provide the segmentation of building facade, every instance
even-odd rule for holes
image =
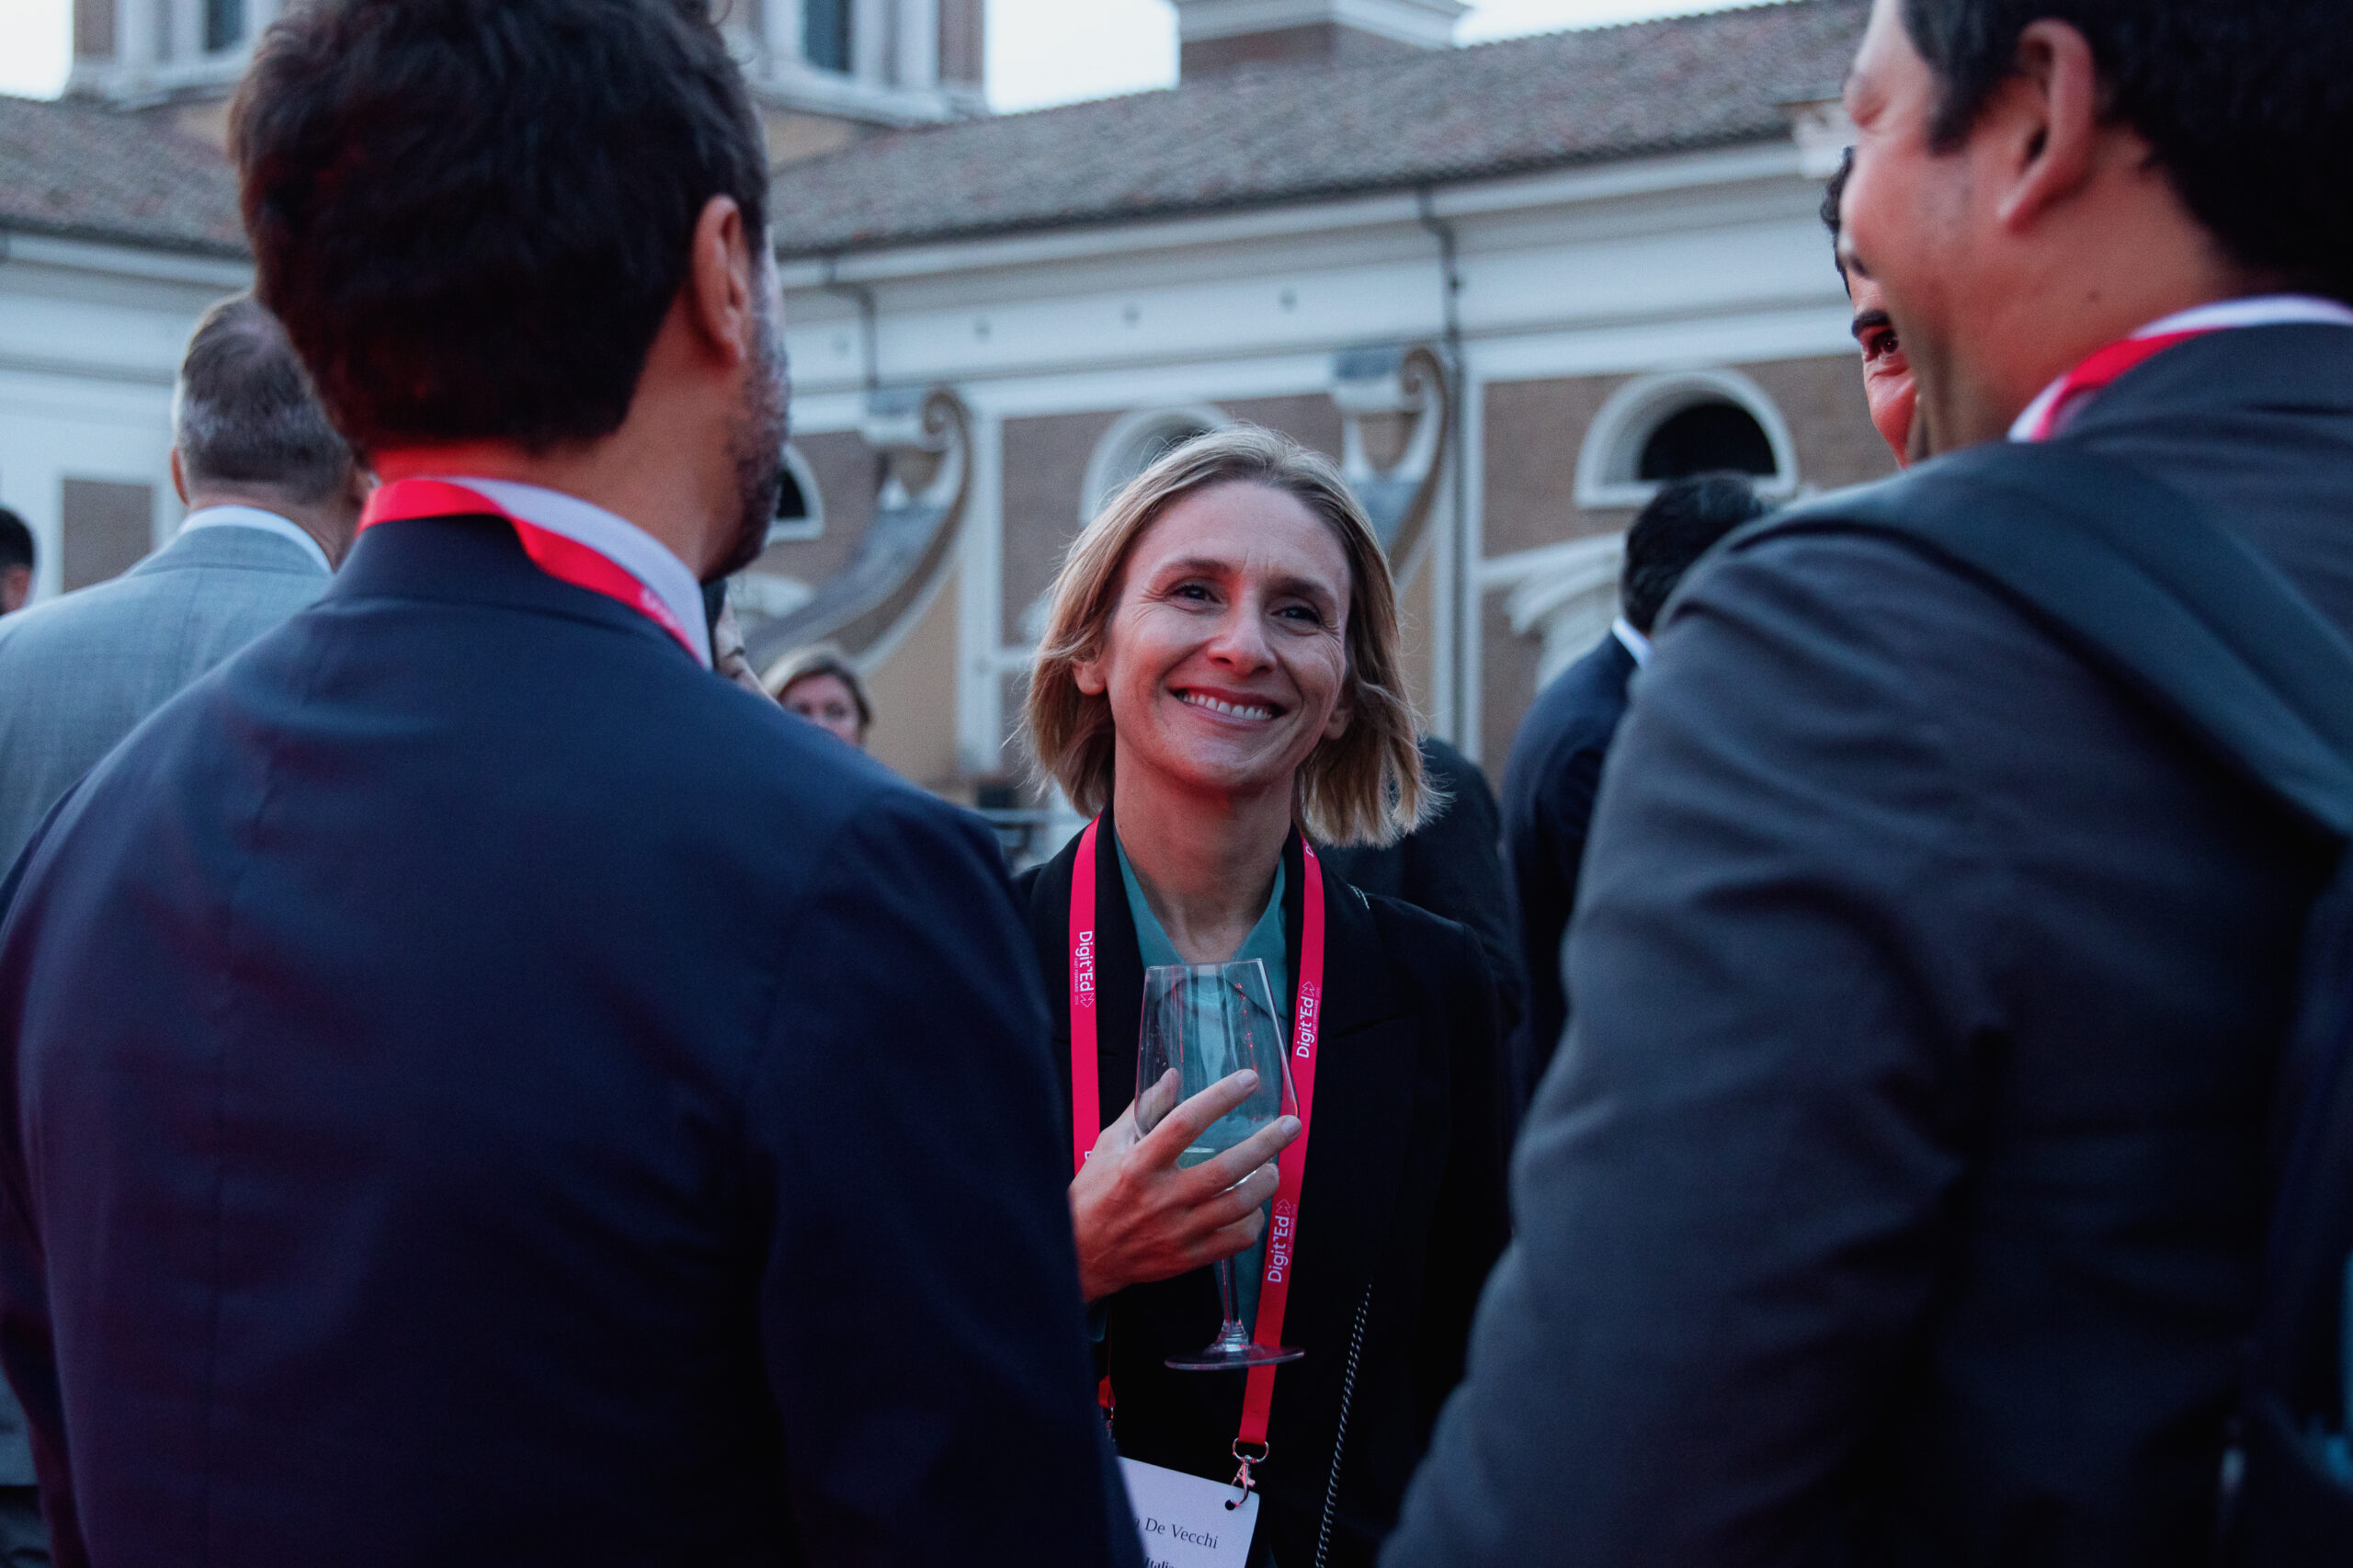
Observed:
[[[739,0],[727,11],[779,156],[773,214],[794,381],[791,476],[766,555],[733,588],[758,655],[824,639],[843,644],[873,688],[878,754],[914,780],[969,801],[1038,808],[1016,731],[1045,594],[1065,546],[1104,497],[1176,439],[1235,420],[1268,424],[1342,460],[1387,541],[1404,589],[1414,694],[1430,727],[1495,770],[1540,682],[1598,638],[1613,614],[1620,535],[1661,479],[1708,468],[1746,469],[1775,497],[1841,486],[1892,468],[1867,420],[1845,298],[1816,212],[1844,129],[1832,105],[1866,15],[1865,0],[1815,0],[1458,49],[1448,44],[1457,0],[1179,0],[1186,78],[1176,89],[1021,115],[977,119],[981,0]],[[0,187],[0,495],[28,517],[43,545],[39,593],[56,593],[119,571],[176,526],[165,470],[170,378],[196,313],[249,278],[228,173],[209,137],[270,0],[82,0],[74,100],[1,103]]]
[[[809,499],[739,592],[759,653],[819,635],[843,641],[876,690],[878,750],[910,777],[946,791],[1000,802],[1017,793],[1025,764],[1015,731],[1046,590],[1067,543],[1105,496],[1176,437],[1235,420],[1264,423],[1341,459],[1387,534],[1404,588],[1415,693],[1430,727],[1495,770],[1540,682],[1600,637],[1613,614],[1621,532],[1663,478],[1719,467],[1748,470],[1769,496],[1787,497],[1878,477],[1893,466],[1867,421],[1846,300],[1817,210],[1843,139],[1833,102],[1866,15],[1860,0],[1823,0],[1453,50],[1350,19],[1432,17],[1449,4],[1360,7],[1332,0],[1183,0],[1188,80],[1171,91],[887,137],[779,173],[776,213],[795,379],[795,455]],[[904,470],[914,460],[955,475],[918,510]],[[1200,17],[1224,52],[1204,59],[1189,28]],[[892,518],[905,537],[871,549]],[[913,538],[928,520],[954,537]]]

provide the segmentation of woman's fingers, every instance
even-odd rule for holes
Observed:
[[[1257,1210],[1254,1209],[1241,1220],[1211,1233],[1196,1244],[1191,1267],[1200,1267],[1236,1256],[1256,1242],[1265,1226],[1265,1215]]]
[[[1286,1116],[1278,1118],[1233,1148],[1183,1173],[1197,1200],[1233,1187],[1257,1167],[1269,1165],[1299,1134],[1302,1125],[1296,1117]]]
[[[1144,1140],[1141,1153],[1150,1164],[1173,1168],[1178,1157],[1214,1122],[1244,1103],[1257,1088],[1257,1074],[1245,1070],[1224,1078],[1176,1107]]]
[[[1164,1119],[1177,1104],[1181,1081],[1179,1073],[1172,1067],[1154,1084],[1146,1087],[1131,1105],[1126,1118],[1140,1135],[1144,1129],[1157,1129]]]
[[[1258,1212],[1275,1196],[1279,1179],[1277,1168],[1272,1163],[1261,1165],[1238,1183],[1218,1193],[1200,1206],[1197,1212],[1209,1222],[1222,1228]]]

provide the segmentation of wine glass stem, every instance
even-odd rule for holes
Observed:
[[[1218,1261],[1214,1267],[1220,1295],[1222,1321],[1219,1337],[1220,1345],[1236,1348],[1248,1343],[1248,1330],[1241,1323],[1237,1312],[1233,1259],[1230,1257]]]

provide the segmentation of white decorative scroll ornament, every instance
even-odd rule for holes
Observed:
[[[1402,568],[1417,550],[1433,509],[1446,453],[1452,391],[1442,360],[1427,346],[1386,346],[1346,350],[1335,357],[1332,396],[1342,418],[1341,468],[1392,562]],[[1384,458],[1375,454],[1376,445],[1393,448]],[[1385,443],[1376,440],[1383,433],[1392,437]]]
[[[847,565],[816,585],[803,604],[745,628],[751,663],[761,669],[794,648],[822,640],[840,645],[853,661],[887,642],[918,606],[952,555],[969,498],[971,415],[959,395],[946,387],[881,392],[870,394],[861,433],[884,457],[876,513]]]
[[[1488,564],[1491,583],[1498,576],[1511,584],[1504,604],[1514,634],[1541,636],[1536,687],[1540,689],[1607,635],[1620,609],[1619,589],[1625,535],[1619,533],[1575,540]]]

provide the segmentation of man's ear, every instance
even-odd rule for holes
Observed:
[[[189,493],[186,479],[182,459],[179,449],[175,446],[169,452],[168,468],[174,488],[184,507],[189,501]]]
[[[751,358],[756,345],[761,267],[740,207],[732,197],[718,195],[707,201],[693,230],[686,284],[688,317],[699,340],[730,367]]]
[[[2016,73],[1990,97],[1974,134],[1994,136],[2001,189],[1995,210],[2003,224],[2022,230],[2082,189],[2097,170],[2105,134],[2097,64],[2088,41],[2073,24],[2044,18],[2031,23],[2020,33]]]

